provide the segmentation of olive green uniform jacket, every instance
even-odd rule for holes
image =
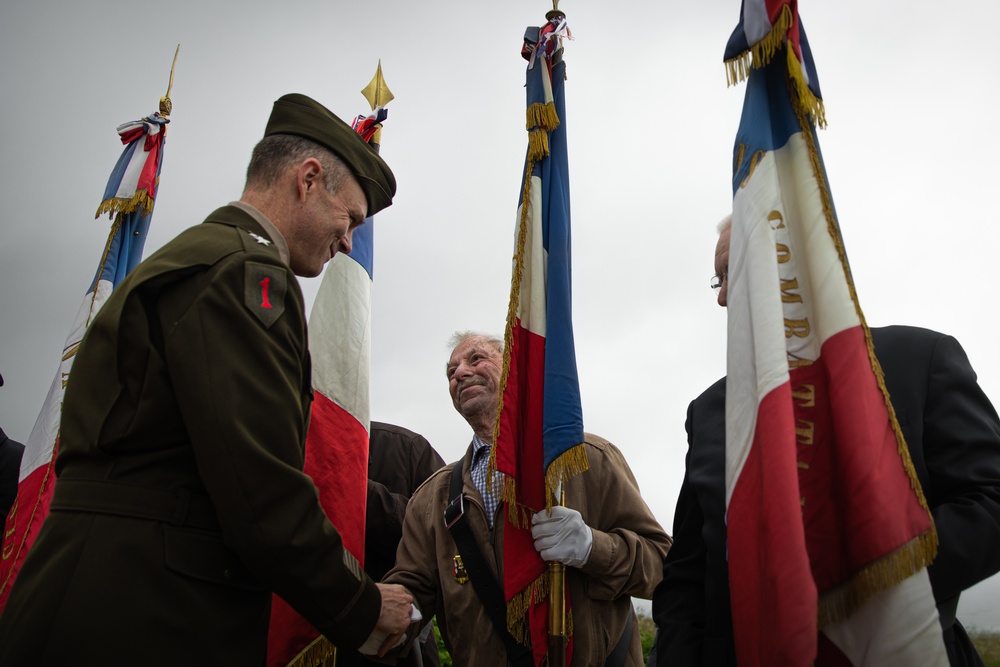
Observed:
[[[601,666],[621,637],[630,614],[634,617],[625,666],[640,667],[643,663],[640,636],[630,597],[649,598],[662,578],[662,566],[671,541],[642,498],[635,479],[621,452],[605,439],[585,433],[589,469],[564,483],[566,505],[577,510],[593,532],[593,545],[586,565],[565,568],[572,612],[573,666]],[[412,593],[425,620],[436,614],[442,636],[455,664],[482,667],[507,667],[506,651],[470,581],[455,574],[457,548],[444,520],[453,466],[463,466],[464,512],[490,566],[502,582],[503,548],[503,503],[498,508],[493,531],[489,527],[482,499],[469,474],[472,446],[463,459],[436,472],[417,490],[408,505],[395,567],[382,581],[403,585]]]
[[[0,623],[0,664],[261,665],[264,660],[272,590],[282,597],[337,645],[355,648],[369,636],[380,613],[380,593],[343,547],[340,536],[321,510],[313,481],[301,472],[312,389],[303,300],[297,282],[264,229],[249,214],[231,205],[213,212],[203,224],[190,228],[138,266],[118,287],[90,326],[75,360],[64,401],[52,510],[22,568]]]

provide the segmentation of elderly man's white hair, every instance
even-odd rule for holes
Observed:
[[[449,345],[451,350],[453,350],[466,340],[470,338],[482,338],[499,351],[503,352],[504,343],[503,339],[491,334],[470,330],[454,332],[449,339]]]
[[[721,235],[726,230],[731,227],[732,221],[732,214],[730,213],[725,216],[716,226],[717,233]]]

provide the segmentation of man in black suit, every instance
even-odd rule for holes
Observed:
[[[0,428],[0,526],[2,526],[16,499],[18,487],[20,465],[24,449],[24,445],[11,439]],[[3,387],[3,378],[0,374],[0,387]]]
[[[979,386],[967,356],[955,338],[929,330],[902,326],[871,329],[876,354],[885,374],[885,382],[936,526],[940,542],[937,558],[927,570],[938,607],[951,666],[983,664],[956,615],[960,592],[1000,571],[1000,418]],[[729,596],[725,512],[725,377],[690,403],[686,422],[689,444],[685,475],[675,513],[673,545],[665,560],[663,580],[653,595],[653,613],[658,629],[656,653],[658,665],[736,665]],[[730,228],[724,220],[716,251],[715,266],[719,305],[726,307]]]

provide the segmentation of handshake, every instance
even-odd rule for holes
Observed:
[[[378,583],[378,587],[382,597],[380,616],[373,632],[358,650],[361,654],[383,656],[390,650],[402,644],[406,638],[406,631],[412,624],[423,620],[420,612],[413,604],[413,598],[405,588],[399,585]]]

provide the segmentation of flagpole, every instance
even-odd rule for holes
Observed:
[[[165,96],[160,99],[159,106],[160,116],[167,117],[172,111],[172,103],[170,98],[170,94],[173,83],[176,64],[179,53],[180,44],[178,44],[176,48],[170,72],[167,90]]]
[[[549,578],[549,628],[548,667],[566,667],[566,650],[568,642],[565,597],[565,565],[557,561],[550,561],[547,567]],[[561,480],[555,491],[553,505],[565,506],[565,493]],[[545,14],[546,19],[565,18],[565,13],[558,9],[559,0],[552,0],[553,9]]]
[[[557,561],[552,561],[548,563],[549,585],[549,624],[548,667],[565,667],[566,651],[568,640],[566,629],[565,586],[565,565]],[[556,505],[565,506],[565,492],[560,481],[555,494]]]

